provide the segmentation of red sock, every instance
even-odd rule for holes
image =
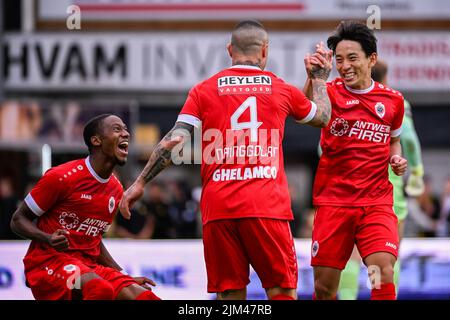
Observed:
[[[137,296],[135,300],[162,300],[151,291],[146,291]]]
[[[89,281],[82,286],[82,294],[84,300],[114,300],[114,289],[111,284],[107,280],[96,278]]]
[[[278,294],[274,296],[269,300],[296,300],[292,297],[287,295],[282,294]]]
[[[371,300],[396,300],[395,286],[394,283],[389,283],[385,284],[381,284],[380,288],[378,289],[372,289],[371,292]]]

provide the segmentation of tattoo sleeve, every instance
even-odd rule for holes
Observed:
[[[174,133],[178,130],[183,130],[187,131],[191,136],[195,128],[191,125],[186,123],[180,122],[176,122],[175,126],[170,130],[158,144],[153,151],[146,165],[141,174],[141,176],[144,180],[146,184],[147,183],[159,174],[163,170],[172,164],[172,161],[171,157],[172,153],[172,149],[179,143],[184,143],[182,142],[174,143],[171,139],[175,136]]]
[[[330,74],[331,70],[330,68],[321,68],[316,66],[311,69],[309,76],[312,79],[316,79],[326,81],[328,78]]]
[[[316,113],[314,117],[308,124],[318,127],[325,127],[327,126],[331,116],[331,103],[327,91],[327,86],[325,80],[316,78],[311,80],[312,84],[312,100],[316,103],[317,107]]]

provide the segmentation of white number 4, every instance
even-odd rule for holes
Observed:
[[[263,123],[257,121],[257,108],[256,97],[251,96],[244,101],[236,110],[231,117],[231,130],[237,130],[250,129],[250,142],[258,142],[258,129]],[[250,108],[250,122],[238,122],[241,115],[245,112],[247,108]]]

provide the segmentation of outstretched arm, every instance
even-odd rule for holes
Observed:
[[[151,180],[155,177],[163,170],[172,164],[172,149],[179,144],[183,142],[182,136],[176,133],[183,130],[191,135],[194,129],[194,126],[183,122],[176,122],[175,126],[174,126],[158,144],[155,149],[152,153],[146,165],[141,173],[138,178],[138,180],[142,180],[145,184]]]
[[[130,208],[143,194],[145,184],[150,181],[155,177],[163,170],[172,164],[172,151],[174,147],[184,142],[182,133],[192,135],[195,126],[182,122],[176,122],[175,126],[174,126],[158,144],[153,151],[146,165],[141,173],[135,181],[125,192],[119,206],[121,214],[128,219],[131,217]]]

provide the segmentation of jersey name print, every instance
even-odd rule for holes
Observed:
[[[252,217],[287,219],[293,219],[286,176],[284,172],[282,144],[286,117],[290,115],[300,122],[307,122],[314,117],[316,110],[315,104],[308,100],[300,90],[288,84],[273,74],[252,66],[234,66],[222,71],[197,85],[191,90],[177,120],[202,128],[202,156],[201,173],[203,185],[201,203],[203,225],[212,220]]]

